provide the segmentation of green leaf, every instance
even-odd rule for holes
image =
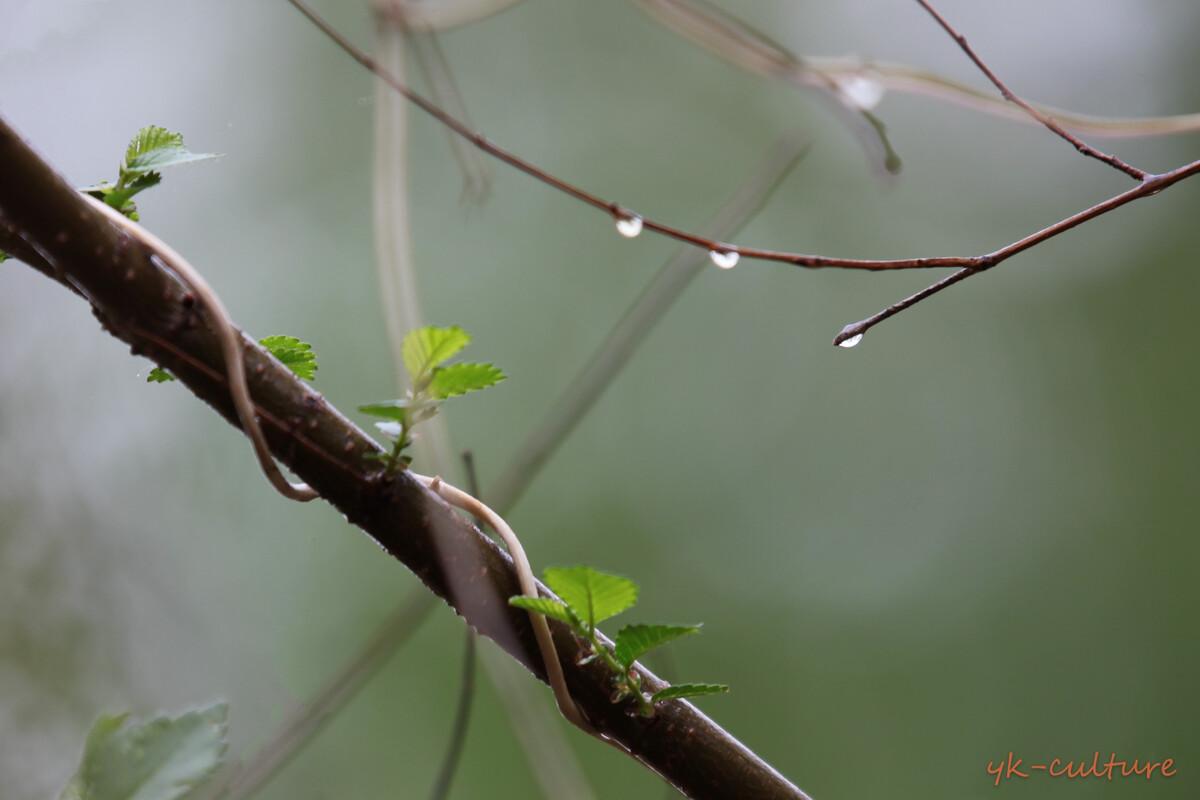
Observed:
[[[553,599],[540,597],[536,598],[521,595],[509,597],[509,605],[542,614],[542,615],[565,623],[575,628],[582,627],[579,620],[564,603]]]
[[[636,624],[623,627],[617,635],[615,642],[615,654],[617,661],[627,668],[649,651],[676,639],[698,632],[702,626],[698,625],[681,626]]]
[[[461,328],[457,326],[444,327],[426,326],[409,331],[402,343],[402,357],[411,380],[415,384],[424,379],[429,371],[455,355],[469,344],[471,337]]]
[[[126,715],[99,717],[88,735],[79,770],[60,796],[60,800],[179,800],[196,797],[194,790],[215,773],[221,764],[226,750],[227,704],[219,703],[207,708],[190,711],[174,718],[161,716],[146,722],[131,719]]]
[[[174,381],[175,377],[171,373],[164,369],[156,366],[147,374],[146,382],[151,383],[160,383]]]
[[[729,687],[725,685],[715,684],[690,683],[670,686],[655,693],[651,698],[651,703],[656,703],[663,700],[702,696],[729,692]]]
[[[430,407],[429,403],[417,402],[407,399],[399,399],[357,406],[359,412],[393,421],[403,421],[406,414],[413,412],[419,412]]]
[[[147,126],[138,131],[128,145],[122,170],[122,184],[126,183],[125,176],[136,176],[179,164],[220,157],[218,154],[190,152],[184,145],[182,134],[173,132],[158,126]]]
[[[448,366],[435,368],[429,388],[431,394],[440,399],[444,399],[484,389],[503,381],[506,377],[500,369],[489,363],[457,363]]]
[[[8,254],[1,250],[0,251],[0,263],[2,263],[10,257]]]
[[[310,344],[291,336],[275,335],[266,337],[260,340],[260,344],[267,348],[273,356],[301,378],[310,381],[314,379],[315,373],[318,368],[316,356]]]
[[[636,604],[638,593],[637,583],[623,577],[598,571],[585,566],[549,568],[544,571],[544,581],[580,618],[586,621],[589,628],[594,628],[596,624],[620,613]]]

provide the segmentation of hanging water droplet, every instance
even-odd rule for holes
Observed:
[[[860,110],[868,111],[874,108],[883,99],[886,89],[880,82],[860,75],[856,75],[837,81],[837,87],[844,101],[849,105]]]
[[[837,346],[848,349],[855,347],[862,341],[864,334],[860,333],[852,336],[840,342]]]
[[[643,220],[641,216],[635,214],[631,214],[626,216],[619,216],[616,221],[616,228],[619,234],[626,238],[635,238],[642,232],[643,226]]]
[[[710,259],[714,265],[719,268],[727,270],[735,267],[739,260],[739,253],[735,251],[726,251],[712,250],[709,254]]]

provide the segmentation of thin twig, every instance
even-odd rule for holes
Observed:
[[[947,256],[898,259],[851,259],[754,248],[716,241],[636,214],[616,203],[607,201],[571,183],[557,177],[493,143],[423,97],[410,90],[349,41],[301,0],[288,0],[325,34],[359,63],[385,81],[396,91],[459,135],[464,137],[489,154],[557,190],[612,215],[618,221],[637,216],[644,229],[705,249],[714,254],[736,254],[742,258],[787,263],[803,267],[822,267],[871,270],[883,270],[956,267],[977,271],[985,270],[1026,249],[1133,200],[1153,194],[1198,171],[1195,163],[1161,175],[1146,177],[1139,186],[1046,227],[993,252],[975,256]],[[879,321],[938,291],[932,290],[884,315],[847,326],[834,340],[839,344],[867,330]]]
[[[972,275],[977,274],[1023,251],[1033,247],[1068,230],[1135,200],[1152,196],[1169,187],[1200,172],[1200,159],[1169,172],[1150,177],[1136,187],[1091,207],[1045,229],[980,258],[978,267],[963,269],[943,279],[863,320],[845,326],[832,341],[836,345],[864,334],[879,323],[954,284]]]
[[[1006,100],[1016,105],[1057,135],[1067,141],[1081,154],[1099,160],[1139,181],[1145,180],[1149,174],[1129,164],[1115,156],[1096,149],[1065,129],[1050,117],[1016,95],[993,71],[981,58],[970,45],[964,35],[957,30],[926,0],[916,0],[958,45],[968,57],[993,85],[999,90]]]

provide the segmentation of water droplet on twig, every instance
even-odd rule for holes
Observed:
[[[858,333],[838,343],[838,346],[844,348],[853,348],[859,344],[862,341],[864,334]]]
[[[616,220],[616,228],[619,234],[626,238],[635,238],[642,232],[643,226],[643,220],[641,216],[634,214],[623,216],[619,216]]]
[[[710,259],[714,265],[721,269],[728,270],[734,268],[737,264],[740,257],[738,252],[730,250],[731,251],[712,250],[709,254]]]

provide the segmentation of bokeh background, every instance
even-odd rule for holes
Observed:
[[[930,274],[871,275],[747,263],[732,271],[704,270],[510,515],[536,565],[586,563],[635,577],[644,593],[630,620],[705,621],[705,633],[672,649],[681,676],[731,683],[733,692],[699,705],[819,800],[874,797],[1185,798],[1200,793],[1197,495],[1196,355],[1200,181],[1191,181],[1050,242],[879,327],[850,352],[829,346],[837,330],[926,283]],[[73,771],[88,724],[99,712],[174,710],[222,696],[231,702],[233,752],[247,754],[353,654],[417,581],[327,506],[287,503],[260,478],[246,441],[178,386],[146,386],[147,363],[104,334],[79,299],[14,261],[0,272],[0,795],[17,800],[52,797]],[[283,3],[0,0],[0,112],[75,183],[113,176],[128,136],[148,122],[183,131],[193,149],[225,153],[220,161],[177,169],[141,202],[144,221],[205,271],[239,321],[255,334],[292,333],[313,342],[322,361],[316,386],[341,408],[394,395],[371,239],[372,80]],[[609,198],[686,227],[701,227],[783,132],[811,135],[815,147],[739,241],[861,258],[983,252],[1125,188],[1128,179],[1076,155],[1046,131],[896,94],[878,107],[906,164],[899,179],[881,182],[846,129],[815,97],[730,67],[622,2],[529,0],[441,39],[475,122],[494,139]],[[412,241],[427,321],[463,325],[477,337],[469,354],[502,364],[510,381],[447,412],[454,445],[473,449],[488,484],[674,245],[654,237],[620,240],[609,220],[500,165],[486,203],[467,204],[444,134],[429,118],[411,118]],[[1200,110],[1200,6],[1187,0],[978,4],[946,0],[942,7],[1017,91],[1039,100],[1113,116]],[[263,799],[426,796],[449,731],[463,641],[460,621],[440,606],[362,694],[260,795]],[[912,2],[793,3],[760,0],[724,4],[799,53],[847,54],[912,62],[982,85],[962,55]],[[454,797],[539,796],[494,688],[483,678]],[[1020,781],[993,788],[984,766],[1011,751],[1032,760],[1106,753],[1177,761],[1171,781]],[[597,797],[663,797],[662,783],[639,766],[561,725]],[[1101,144],[1154,171],[1196,158],[1200,136]],[[317,4],[364,46],[372,33],[365,2]]]

